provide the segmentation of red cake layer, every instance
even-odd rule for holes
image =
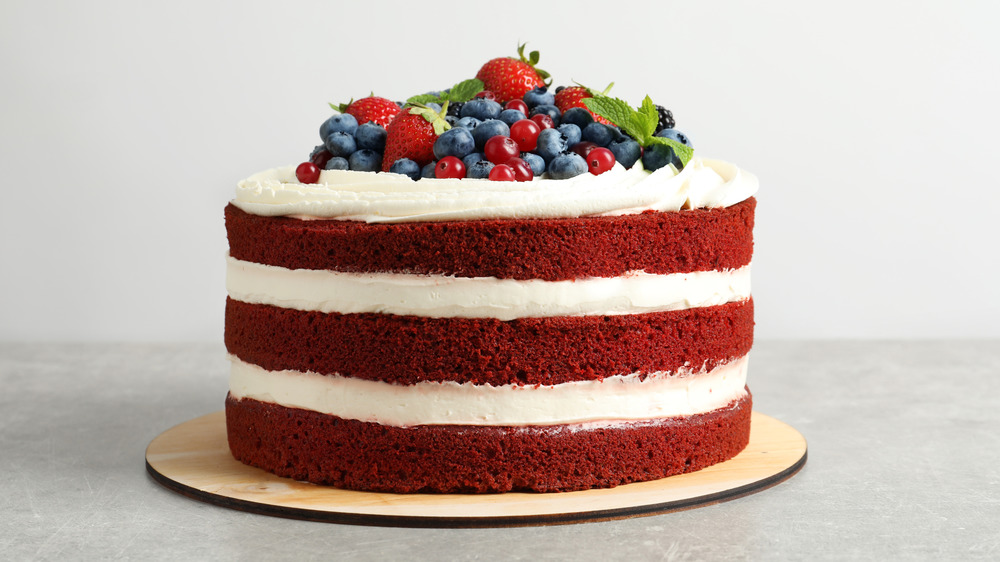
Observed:
[[[531,318],[503,321],[492,319],[436,318],[366,314],[327,314],[253,304],[227,299],[225,340],[228,351],[243,360],[270,370],[298,370],[407,384],[425,380],[471,382],[478,384],[554,384],[623,374],[674,371],[684,366],[713,369],[718,364],[746,354],[753,344],[753,300],[685,310],[632,315]]]
[[[226,207],[225,214],[231,256],[241,260],[295,269],[325,269],[355,272],[399,272],[516,279],[562,280],[586,277],[613,277],[637,270],[660,274],[683,272],[734,269],[750,263],[753,249],[752,231],[756,201],[752,198],[731,207],[608,217],[373,224],[334,220],[300,220],[282,217],[263,217],[247,214],[231,204]]]
[[[597,429],[569,429],[565,426],[543,427],[427,426],[404,428],[378,425],[245,399],[227,398],[226,409],[228,439],[232,453],[240,461],[289,478],[350,489],[399,493],[425,492],[472,493],[519,491],[569,491],[651,480],[700,469],[736,456],[749,442],[751,399],[750,395],[724,408],[700,415]]]

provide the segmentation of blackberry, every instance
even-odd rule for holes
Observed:
[[[452,116],[457,118],[460,117],[460,113],[461,109],[465,102],[453,102],[449,104],[447,112],[447,116]]]
[[[555,89],[555,93],[559,93],[560,92],[567,87],[565,86],[559,86]]]
[[[659,116],[658,124],[654,132],[654,134],[666,129],[671,129],[675,127],[675,121],[671,111],[659,105],[655,106]]]

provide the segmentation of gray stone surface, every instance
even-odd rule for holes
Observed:
[[[175,424],[221,408],[228,369],[220,345],[46,345],[0,344],[0,559],[297,559],[317,557],[362,560],[409,559],[431,560],[556,559],[599,560],[690,560],[995,559],[1000,553],[1000,342],[758,342],[749,375],[757,409],[799,428],[809,442],[809,461],[799,474],[773,488],[740,499],[686,511],[625,520],[556,526],[498,529],[419,529],[363,527],[296,521],[244,513],[193,501],[160,487],[144,473],[144,449],[152,438]]]

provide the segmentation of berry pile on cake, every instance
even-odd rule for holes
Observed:
[[[688,137],[676,130],[672,114],[646,97],[637,108],[597,90],[575,86],[550,90],[535,51],[526,56],[521,47],[519,57],[488,60],[475,76],[442,91],[414,96],[402,104],[372,95],[346,104],[320,127],[323,142],[303,164],[261,172],[241,182],[225,213],[229,244],[225,341],[233,367],[225,410],[230,448],[238,460],[283,476],[362,491],[463,493],[576,490],[650,480],[703,468],[735,456],[749,441],[751,399],[745,380],[753,333],[753,307],[749,286],[756,178],[728,163],[695,158]]]

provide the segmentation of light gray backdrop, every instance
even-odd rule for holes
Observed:
[[[80,2],[7,2],[0,3],[0,163],[0,340],[220,341],[222,329],[225,238],[221,213],[236,181],[260,169],[301,162],[316,143],[328,103],[376,93],[394,98],[443,87],[470,76],[490,57],[513,54],[519,40],[542,52],[541,66],[552,71],[557,84],[575,80],[599,88],[614,80],[616,95],[637,103],[645,93],[671,108],[701,154],[733,161],[760,176],[754,287],[760,338],[935,338],[1000,337],[998,186],[999,4],[995,2],[647,2],[489,2],[418,6],[412,2]]]

